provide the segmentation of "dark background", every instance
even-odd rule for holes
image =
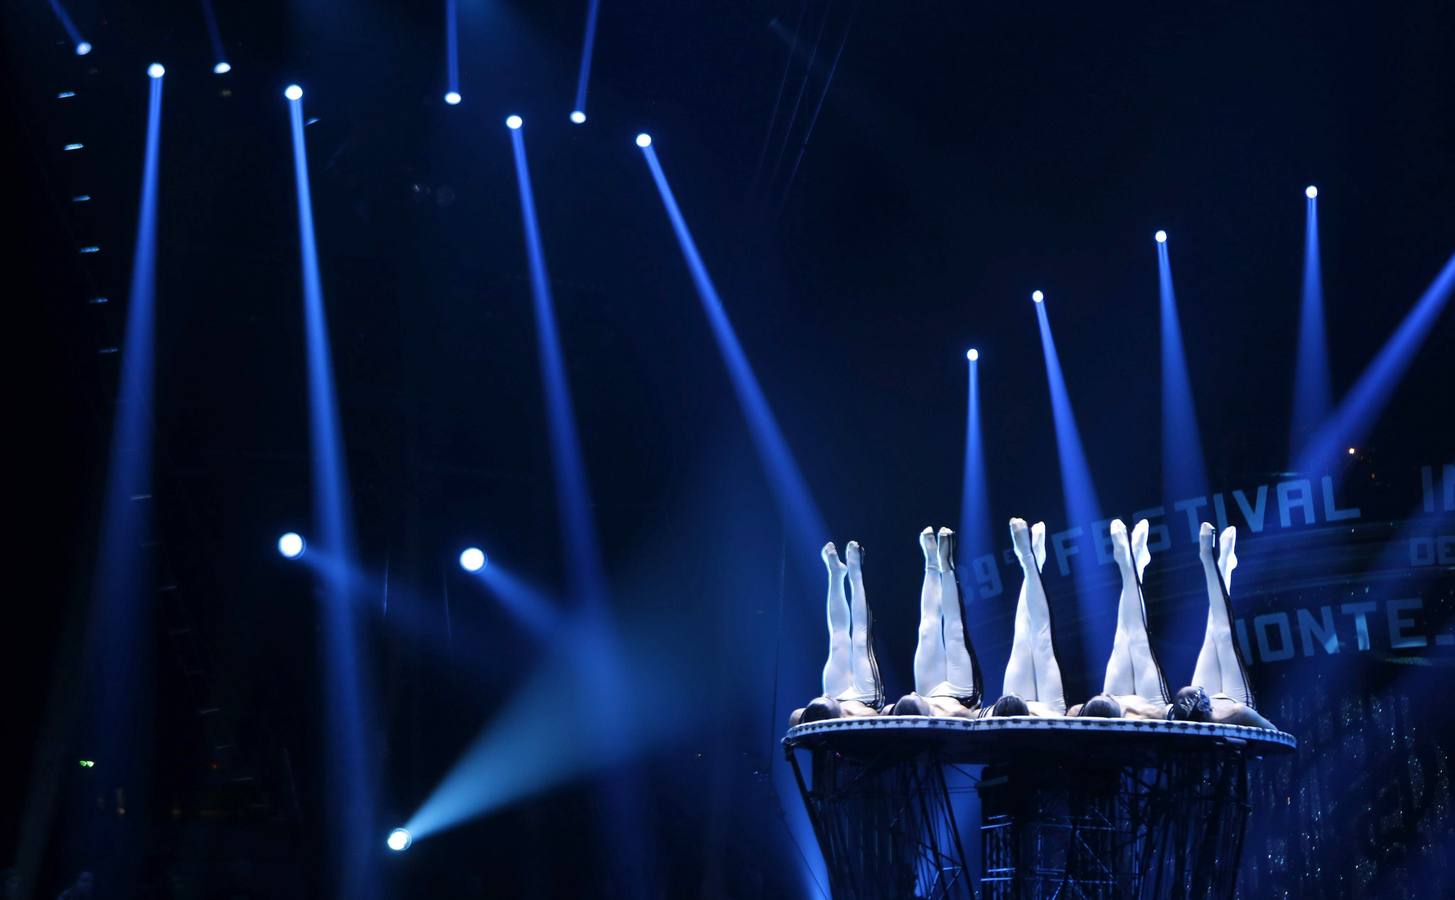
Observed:
[[[582,441],[617,614],[686,653],[695,712],[564,683],[549,716],[595,702],[678,723],[634,767],[651,848],[637,883],[611,882],[589,784],[577,780],[380,862],[383,892],[396,896],[785,895],[802,889],[801,854],[770,776],[789,699],[815,695],[823,631],[818,560],[783,559],[791,547],[633,134],[647,129],[831,533],[808,540],[863,541],[888,692],[908,691],[920,564],[914,536],[923,525],[959,522],[966,346],[979,346],[992,513],[1066,526],[1031,289],[1043,288],[1104,512],[1125,515],[1160,499],[1155,228],[1168,229],[1191,377],[1212,483],[1230,488],[1267,482],[1285,468],[1307,183],[1317,183],[1335,396],[1349,387],[1454,249],[1455,17],[1445,5],[1222,4],[1196,10],[867,3],[603,4],[586,127],[569,125],[585,4],[461,2],[462,105],[447,108],[439,4],[217,4],[232,74],[215,77],[198,4],[75,1],[70,11],[97,51],[78,59],[44,3],[6,4],[3,94],[16,163],[8,204],[10,442],[17,461],[11,589],[5,606],[6,728],[0,847],[20,846],[29,789],[56,785],[36,894],[49,897],[96,853],[81,838],[105,779],[70,767],[106,749],[73,746],[65,722],[87,691],[67,677],[89,595],[117,356],[131,253],[151,60],[166,63],[159,235],[156,513],[165,574],[179,589],[158,613],[152,772],[145,815],[128,822],[156,896],[311,896],[328,890],[318,858],[326,826],[315,611],[307,572],[276,557],[276,534],[309,527],[309,465],[295,209],[284,84],[302,83],[324,280],[363,566],[389,575],[391,616],[370,616],[366,659],[376,690],[380,820],[405,819],[528,672],[538,650],[453,560],[465,543],[557,594],[570,559],[557,518],[506,114],[522,114]],[[1400,804],[1379,828],[1288,828],[1313,858],[1251,842],[1249,872],[1296,896],[1365,895],[1423,884],[1452,827]],[[1369,519],[1408,516],[1416,467],[1451,459],[1450,315],[1428,337],[1352,472]],[[1429,772],[1449,771],[1448,727],[1430,705],[1450,676],[1435,654],[1423,668],[1376,660],[1337,669],[1329,721],[1420,734]],[[1310,591],[1352,592],[1394,525],[1310,563]],[[993,691],[1008,641],[1007,609],[970,609]],[[1375,765],[1340,738],[1328,746],[1328,783]],[[1274,709],[1297,708],[1309,682],[1267,672]],[[1148,585],[1170,597],[1194,590],[1193,568],[1180,565]],[[1407,709],[1409,721],[1347,711],[1360,697]],[[1423,774],[1428,809],[1449,807],[1449,778]],[[792,184],[786,177],[819,97],[823,108]],[[1278,775],[1293,784],[1316,768],[1307,750]],[[783,127],[812,55],[795,132]],[[1427,595],[1450,608],[1448,569]],[[783,68],[801,18],[797,64]],[[829,62],[848,33],[827,94]]]

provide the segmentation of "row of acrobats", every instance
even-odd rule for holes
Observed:
[[[917,645],[914,657],[914,691],[892,704],[887,703],[873,649],[871,617],[863,585],[863,550],[857,542],[849,542],[842,560],[834,543],[826,544],[821,554],[828,571],[829,656],[823,670],[823,694],[792,714],[790,725],[843,717],[894,715],[978,717],[1005,716],[1139,718],[1207,722],[1273,729],[1273,725],[1258,712],[1244,662],[1233,639],[1230,585],[1235,565],[1236,530],[1229,526],[1218,536],[1210,523],[1200,525],[1199,550],[1209,601],[1205,635],[1190,683],[1172,694],[1149,640],[1142,577],[1151,558],[1147,545],[1148,521],[1142,520],[1129,532],[1120,519],[1110,524],[1113,555],[1121,576],[1116,631],[1100,694],[1068,708],[1052,640],[1051,614],[1041,575],[1046,558],[1044,522],[1029,526],[1023,519],[1010,519],[1011,542],[1024,575],[1017,602],[1013,643],[1003,682],[1004,696],[986,706],[979,666],[962,614],[959,584],[955,569],[955,532],[926,528],[919,536],[925,562]]]

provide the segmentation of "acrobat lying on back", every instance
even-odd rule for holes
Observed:
[[[892,709],[892,714],[974,717],[978,711],[982,694],[980,671],[965,624],[960,602],[960,590],[954,562],[955,534],[949,527],[941,527],[937,535],[931,526],[920,533],[920,543],[925,562],[920,605],[920,618],[914,662],[915,690],[900,699]]]
[[[1012,647],[1003,682],[1004,694],[987,713],[998,716],[1029,715],[1045,717],[1064,716],[1066,707],[1060,669],[1055,655],[1050,610],[1041,576],[1046,557],[1044,522],[1038,522],[1028,528],[1024,519],[1012,518],[1009,526],[1014,551],[1023,571],[1023,583],[1017,600]]]
[[[873,651],[872,622],[864,586],[862,571],[863,548],[855,541],[850,541],[846,548],[847,562],[841,561],[833,542],[826,543],[821,553],[828,575],[827,615],[829,635],[829,654],[822,673],[823,694],[790,716],[790,725],[841,717],[878,715],[884,701],[882,684]],[[846,575],[853,594],[852,610],[845,593]]]

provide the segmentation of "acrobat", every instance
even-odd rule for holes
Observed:
[[[1243,660],[1232,634],[1231,576],[1238,563],[1235,553],[1236,529],[1230,525],[1216,538],[1212,524],[1203,522],[1199,533],[1199,555],[1203,566],[1209,598],[1209,612],[1204,641],[1195,666],[1192,685],[1179,692],[1169,718],[1243,725],[1274,730],[1273,724],[1257,712],[1254,695]]]
[[[1046,557],[1044,522],[1028,527],[1024,519],[1012,518],[1009,524],[1013,549],[1023,571],[1023,583],[1017,600],[1012,647],[1003,682],[1004,694],[988,712],[996,716],[1030,715],[1045,717],[1065,716],[1066,707],[1060,669],[1054,650],[1050,609],[1041,576]]]
[[[914,660],[915,691],[901,698],[892,709],[892,714],[974,717],[979,710],[982,693],[980,671],[962,615],[959,584],[954,562],[955,543],[953,530],[943,526],[937,533],[927,526],[919,537],[925,563],[924,579],[922,583],[918,637]]]
[[[840,559],[836,546],[829,541],[820,552],[828,573],[827,614],[829,637],[829,654],[822,673],[823,694],[790,716],[790,725],[843,717],[879,715],[884,701],[883,688],[873,650],[872,623],[862,573],[863,548],[857,541],[850,541],[845,550],[846,562]],[[845,592],[846,577],[852,593],[852,609]]]

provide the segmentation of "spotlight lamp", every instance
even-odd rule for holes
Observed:
[[[229,62],[225,61],[219,61],[214,66],[212,70],[214,74],[221,75],[229,73],[232,68]]]
[[[288,559],[297,559],[305,552],[306,544],[302,536],[295,532],[288,532],[279,537],[277,544],[277,549],[282,556]]]
[[[154,79],[160,79],[165,73],[165,69],[162,64],[154,62],[147,67],[147,74]]]
[[[644,132],[637,135],[635,141],[637,146],[644,149],[648,147],[652,144],[652,137],[648,134]]]
[[[510,130],[517,130],[521,128],[523,124],[523,119],[518,115],[511,115],[506,118],[505,123]]]
[[[1317,187],[1313,185],[1308,185],[1305,190],[1305,194],[1308,199],[1313,199],[1317,197],[1318,193]]]
[[[975,348],[970,348],[966,354],[967,361],[974,362],[979,360],[979,351]]]
[[[408,848],[412,843],[412,836],[409,831],[403,828],[395,828],[387,835],[386,844],[390,850],[396,852],[401,852]]]
[[[83,56],[88,54],[92,51],[93,47],[91,43],[83,40],[77,43],[75,47],[75,54],[79,56]]]
[[[1039,303],[1043,302],[1044,298],[1044,293],[1040,290],[1036,290],[1032,292],[1031,298],[1034,302]]]
[[[482,550],[476,547],[468,547],[459,554],[459,564],[465,572],[476,573],[484,569],[488,562],[488,558]]]
[[[301,100],[303,93],[302,88],[296,84],[290,84],[285,89],[284,94],[287,99],[294,102]]]
[[[577,124],[584,124],[586,121],[586,114],[581,110],[575,110],[570,113],[569,118],[572,123]]]
[[[462,98],[461,94],[457,91],[451,90],[444,95],[444,101],[449,105],[457,105],[461,102]]]
[[[1167,232],[1164,230],[1158,230],[1154,236],[1157,243],[1161,244],[1165,244],[1167,240]]]

